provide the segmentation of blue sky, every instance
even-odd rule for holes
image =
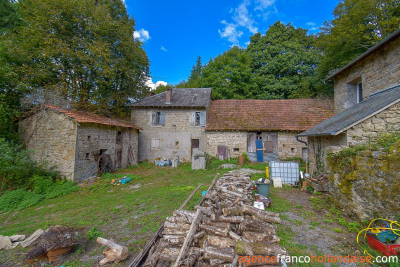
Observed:
[[[141,1],[125,0],[129,14],[134,17],[136,24],[136,31],[135,36],[143,42],[143,47],[150,60],[150,69],[153,82],[157,76],[157,81],[162,80],[172,84],[176,84],[190,75],[190,71],[198,56],[201,56],[203,63],[207,62],[235,45],[246,47],[252,35],[257,32],[265,33],[269,26],[279,20],[284,23],[290,23],[296,27],[308,28],[310,33],[316,33],[325,20],[329,20],[333,18],[332,14],[334,7],[338,4],[338,0],[233,0],[229,1],[223,0],[204,0],[200,1],[184,0],[175,0],[169,1],[151,0]]]

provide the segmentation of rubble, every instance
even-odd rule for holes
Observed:
[[[5,248],[11,245],[12,243],[9,237],[8,236],[4,236],[0,235],[0,250]]]
[[[104,250],[103,254],[107,256],[99,262],[99,265],[102,266],[108,263],[113,262],[117,264],[121,261],[125,260],[128,256],[128,248],[124,246],[119,245],[109,240],[99,237],[98,237],[96,241],[102,245],[109,247],[109,249]]]
[[[143,259],[136,259],[130,266],[214,266],[237,266],[244,263],[237,262],[240,256],[270,256],[280,254],[285,256],[286,252],[279,244],[279,239],[276,235],[277,226],[281,221],[278,214],[252,207],[252,193],[254,185],[249,174],[233,171],[226,174],[218,180],[214,181],[198,206],[195,207],[195,211],[189,211],[180,209],[175,211],[172,216],[167,218],[163,226],[162,231],[152,242],[152,246],[145,245],[149,250],[148,256]],[[143,251],[138,255],[146,255]]]

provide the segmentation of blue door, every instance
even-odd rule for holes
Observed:
[[[263,162],[263,144],[262,139],[257,139],[256,142],[256,150],[257,158],[257,162]]]

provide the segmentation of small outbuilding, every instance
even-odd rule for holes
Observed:
[[[48,167],[55,166],[58,171],[68,179],[77,182],[96,176],[100,172],[107,172],[123,168],[137,163],[138,153],[138,135],[140,128],[131,123],[91,113],[45,105],[42,105],[25,114],[21,118],[19,124],[19,130],[20,136],[27,149],[31,150],[35,161],[41,162],[45,162]]]
[[[327,119],[333,115],[333,102],[329,99],[285,99],[281,100],[212,100],[210,108],[206,128],[207,153],[213,156],[228,155],[235,158],[245,152],[252,161],[266,162],[295,157],[302,157],[305,161],[307,157],[307,150],[306,143],[296,140],[296,135],[305,130],[310,128]]]

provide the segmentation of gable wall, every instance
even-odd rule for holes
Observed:
[[[191,161],[191,139],[199,139],[199,149],[206,152],[205,127],[203,126],[191,126],[191,118],[192,112],[199,111],[206,111],[206,109],[176,109],[138,108],[133,108],[131,112],[131,122],[141,128],[139,136],[139,161],[143,161],[148,160],[153,161],[158,157],[172,158],[177,157],[187,161]],[[159,111],[165,112],[165,126],[152,126],[152,114]],[[151,148],[152,139],[156,139],[159,140],[159,148]]]
[[[19,122],[19,131],[20,137],[27,149],[32,150],[32,156],[35,161],[40,162],[46,162],[47,167],[55,166],[59,172],[70,180],[74,180],[76,142],[77,134],[77,124],[73,121],[62,114],[49,110],[41,110]]]
[[[79,126],[78,130],[75,172],[75,181],[81,181],[96,176],[98,173],[98,167],[97,160],[101,150],[108,150],[104,153],[111,157],[113,167],[115,170],[125,168],[132,164],[132,161],[129,161],[129,148],[132,146],[135,158],[137,159],[138,145],[138,134],[136,130],[131,130],[124,128],[109,127],[101,125],[85,125]],[[117,150],[122,152],[121,162],[117,162]],[[117,134],[119,130],[121,133],[121,142],[117,142]],[[87,159],[86,154],[90,154]]]
[[[363,85],[363,97],[364,99],[373,93],[383,90],[396,85],[400,84],[400,38],[397,39],[384,46],[348,69],[337,75],[335,78],[334,92],[335,96],[335,114],[342,112],[346,107],[346,97],[347,85],[360,77]]]

